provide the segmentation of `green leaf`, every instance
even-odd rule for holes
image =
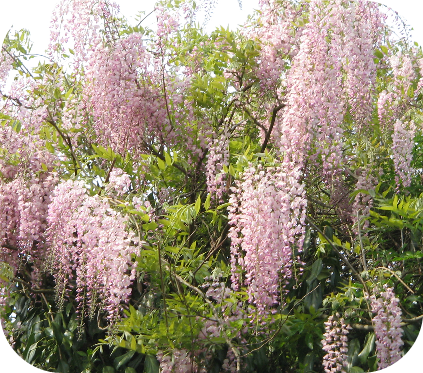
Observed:
[[[158,227],[157,223],[153,222],[149,222],[151,223],[143,224],[142,226],[144,231],[154,230]]]
[[[364,373],[365,371],[361,368],[357,366],[352,367],[349,371],[351,373]]]
[[[114,359],[116,370],[120,370],[118,369],[125,364],[132,358],[135,353],[135,349],[130,351],[129,351],[123,355],[118,357]],[[136,340],[133,336],[131,343],[134,340],[136,345]],[[130,344],[132,345],[132,343]],[[132,346],[130,347],[132,348]]]
[[[133,337],[131,341],[131,347],[130,345],[131,350],[134,350],[134,353],[137,348],[137,341],[135,337]]]
[[[312,266],[311,273],[308,279],[306,280],[309,285],[315,280],[320,273],[323,267],[322,263],[322,259],[319,258],[314,262]]]
[[[308,333],[305,338],[305,342],[308,348],[311,348],[309,349],[313,350],[313,337],[312,333]]]
[[[231,205],[231,203],[227,202],[229,203],[225,203],[221,205],[219,205],[216,209],[216,210],[220,210],[225,208]]]
[[[348,351],[348,366],[350,366],[350,367],[355,365],[360,349],[360,343],[358,339],[356,338],[354,339],[353,339],[349,342]]]
[[[61,98],[61,92],[59,88],[55,88],[54,93],[55,98],[57,98],[57,99]]]
[[[398,196],[396,195],[395,194],[392,205],[395,207],[399,206],[398,205]]]
[[[198,214],[200,210],[201,206],[201,196],[199,195],[195,203],[195,210],[196,214]]]
[[[73,91],[73,87],[71,87],[66,93],[64,97],[66,98],[64,99],[68,99],[70,95],[71,95]]]
[[[57,368],[57,372],[60,373],[68,373],[69,371],[69,367],[68,363],[62,360],[59,363],[58,367]]]
[[[164,161],[159,158],[157,158],[158,165],[159,169],[164,170],[166,167],[166,165]]]
[[[144,373],[159,373],[159,365],[157,360],[155,356],[151,355],[146,355],[144,363]]]
[[[54,148],[51,143],[47,141],[46,143],[46,147],[49,152],[54,153]]]
[[[374,55],[380,59],[384,57],[383,53],[379,50],[375,50]]]
[[[166,245],[165,250],[174,254],[180,254],[178,253],[182,250],[181,249],[177,247],[167,246]]]
[[[111,366],[105,366],[104,368],[103,366],[102,373],[115,373],[115,369]]]
[[[364,364],[367,358],[373,349],[374,347],[375,337],[375,333],[371,332],[366,335],[365,342],[364,341],[365,344],[363,350],[359,353],[358,358],[361,364]]]
[[[167,152],[164,152],[166,164],[170,166],[172,164],[172,160],[170,156]]]
[[[136,373],[136,370],[135,369],[131,367],[128,367],[126,368],[124,373]]]
[[[204,206],[205,210],[208,210],[210,206],[211,193],[208,193],[208,194],[204,203]]]

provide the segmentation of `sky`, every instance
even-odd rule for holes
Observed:
[[[19,30],[26,27],[31,33],[31,40],[34,44],[31,52],[41,54],[47,49],[49,40],[49,27],[50,17],[56,2],[54,1],[49,1],[33,7],[19,17],[12,26],[12,30]],[[242,11],[237,0],[208,0],[216,3],[214,10],[205,29],[209,31],[218,26],[230,27],[234,31],[238,25],[244,22],[249,14],[252,14],[253,10],[258,7],[259,0],[242,0]],[[137,23],[135,17],[139,11],[145,11],[148,15],[154,8],[155,0],[114,0],[120,7],[121,12],[130,22],[134,27]],[[144,24],[148,26],[148,17]],[[149,17],[154,21],[154,16]]]
[[[49,1],[33,7],[20,16],[13,25],[12,29],[18,30],[22,28],[28,29],[31,33],[31,39],[34,44],[32,53],[43,54],[48,45],[49,37],[49,22],[51,14],[56,3],[55,1]],[[245,21],[248,15],[252,13],[254,9],[258,7],[259,0],[241,0],[242,4],[242,10],[237,0],[207,0],[215,3],[214,11],[206,26],[206,30],[210,31],[218,26],[229,27],[234,30],[237,26]],[[154,8],[155,0],[114,0],[120,5],[121,13],[128,19],[130,24],[135,25],[137,24],[135,17],[139,11],[144,10],[148,15]],[[414,32],[414,40],[419,41],[417,34]],[[32,60],[34,67],[37,63],[37,59]],[[152,21],[154,21],[154,16],[150,16]],[[148,18],[145,22],[148,26]]]

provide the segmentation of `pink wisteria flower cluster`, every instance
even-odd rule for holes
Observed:
[[[416,171],[412,169],[411,165],[412,157],[412,153],[414,145],[414,138],[416,131],[416,127],[413,121],[409,122],[408,125],[399,120],[397,120],[394,125],[394,132],[392,136],[393,144],[392,148],[394,165],[396,173],[396,178],[397,188],[399,188],[401,184],[405,187],[411,186],[411,176]]]
[[[401,324],[401,318],[402,312],[399,305],[399,300],[395,295],[393,288],[384,285],[382,290],[374,295],[370,296],[372,311],[374,315],[372,320],[374,327],[376,338],[376,349],[378,360],[378,371],[390,366],[401,359],[402,356],[401,349],[404,343],[402,339],[403,330]]]
[[[115,191],[117,195],[122,195],[128,193],[130,189],[131,185],[131,180],[128,174],[121,169],[113,169],[110,174],[109,180],[109,184],[107,185],[106,189]]]
[[[292,269],[295,259],[294,249],[301,250],[304,231],[305,207],[304,190],[293,175],[285,173],[282,168],[267,168],[250,166],[244,172],[240,181],[230,197],[231,206],[229,212],[231,247],[232,282],[235,289],[244,284],[247,285],[250,301],[257,305],[259,312],[263,313],[280,302],[287,282],[292,276]],[[239,269],[245,270],[245,276]]]
[[[12,267],[15,273],[28,263],[32,263],[31,280],[34,286],[40,286],[47,273],[51,273],[56,281],[56,293],[60,309],[71,291],[76,290],[81,316],[91,315],[100,307],[107,312],[110,321],[115,320],[120,311],[121,303],[126,302],[131,292],[130,286],[135,274],[135,268],[131,257],[139,251],[132,233],[126,232],[126,218],[111,208],[107,201],[98,196],[90,197],[82,182],[69,180],[59,184],[59,176],[54,170],[58,163],[57,158],[43,146],[44,141],[38,135],[31,132],[34,117],[30,116],[29,110],[21,108],[20,120],[25,125],[19,133],[8,126],[0,126],[0,136],[2,151],[0,162],[0,232],[1,258]],[[118,193],[126,192],[129,187],[128,178],[122,173],[115,171],[111,176],[111,183]]]
[[[328,321],[324,323],[325,327],[324,339],[322,340],[323,350],[327,353],[323,358],[323,366],[326,373],[333,373],[346,372],[348,352],[348,335],[351,328],[350,326],[345,324],[345,320],[338,314],[329,316]]]
[[[367,193],[358,193],[355,197],[352,206],[351,218],[354,223],[354,228],[356,233],[359,233],[358,224],[361,224],[362,220],[368,216],[373,205],[373,201],[371,195]],[[356,190],[362,190],[369,191],[374,189],[377,185],[377,178],[365,169],[358,170]],[[369,220],[365,220],[362,228],[367,228],[369,224]]]
[[[55,189],[49,209],[47,220],[49,224],[47,229],[48,257],[48,266],[56,281],[56,290],[59,307],[63,304],[65,297],[73,289],[72,280],[76,281],[77,300],[82,317],[87,316],[92,317],[100,305],[107,311],[109,320],[114,322],[120,311],[120,304],[126,301],[131,293],[130,286],[135,277],[135,265],[131,257],[137,254],[139,250],[135,244],[133,234],[125,231],[126,222],[124,217],[110,207],[107,201],[97,196],[88,196],[82,182],[69,181],[58,185]]]
[[[357,118],[357,126],[368,125],[371,107],[364,107],[358,97],[369,97],[374,88],[376,69],[371,45],[380,37],[382,17],[376,6],[360,1],[348,7],[345,1],[334,1],[328,12],[324,1],[313,1],[310,5],[310,19],[303,30],[299,40],[298,51],[292,61],[292,66],[287,77],[288,89],[286,100],[287,105],[275,128],[275,138],[284,155],[284,159],[302,167],[309,151],[316,157],[320,157],[323,164],[323,175],[327,181],[331,181],[341,169],[344,162],[342,149],[344,136],[343,120],[347,109]],[[345,27],[349,27],[349,32],[345,32]],[[339,55],[345,56],[340,60]]]
[[[223,194],[226,190],[226,180],[227,176],[224,172],[223,166],[229,167],[229,148],[228,133],[223,133],[220,137],[216,138],[209,147],[206,169],[207,177],[207,189],[217,201],[222,201]]]

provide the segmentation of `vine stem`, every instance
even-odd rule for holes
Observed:
[[[159,243],[158,247],[159,267],[160,274],[161,280],[161,287],[163,299],[163,303],[164,309],[165,318],[166,328],[168,332],[169,327],[168,322],[167,307],[166,302],[165,291],[163,274],[162,263],[161,248],[161,244]]]
[[[173,276],[181,283],[198,293],[210,307],[212,311],[214,317],[220,325],[223,330],[225,323],[219,316],[213,304],[199,288],[191,284],[184,279],[180,276],[173,272]],[[227,333],[223,333],[226,342],[234,354],[236,359],[236,371],[241,373],[241,367],[240,362],[241,356],[239,350],[232,342],[226,334]]]
[[[311,219],[311,218],[306,215],[305,220],[316,230],[325,238],[332,248],[342,260],[351,270],[351,271],[358,279],[362,284],[366,292],[369,294],[369,290],[366,284],[361,276],[348,260],[347,257],[340,252],[333,243],[318,226],[317,227]]]

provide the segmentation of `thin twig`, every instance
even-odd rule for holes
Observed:
[[[219,317],[213,304],[201,290],[195,286],[191,284],[175,273],[172,275],[180,282],[186,286],[190,288],[200,295],[204,300],[210,307],[212,311],[214,318],[217,320],[221,327],[225,326],[225,322]],[[232,342],[226,334],[227,333],[222,333],[225,340],[228,345],[234,354],[236,359],[236,371],[241,373],[240,357],[241,359],[240,353],[238,348],[234,346]]]
[[[281,109],[285,107],[285,104],[280,104],[276,106],[275,106],[272,111],[271,121],[270,122],[269,129],[266,134],[266,136],[261,148],[261,153],[263,153],[264,152],[266,148],[272,132],[275,122],[277,114]]]
[[[368,287],[364,281],[361,276],[351,264],[347,258],[338,250],[332,242],[319,227],[316,226],[310,218],[306,215],[305,220],[325,238],[332,248],[337,254],[351,270],[352,272],[358,279],[362,284],[366,292],[369,293]]]
[[[358,230],[360,246],[363,265],[363,270],[367,272],[368,271],[365,254],[362,240],[361,231],[361,223],[359,217],[359,213],[357,210],[357,216]]]
[[[407,290],[413,294],[414,294],[414,291],[406,284],[405,283],[395,272],[388,268],[382,266],[377,268],[378,269],[382,269],[388,271],[397,278],[400,283],[404,285],[407,289]]]
[[[247,356],[255,351],[259,350],[260,349],[266,344],[275,338],[275,336],[279,333],[283,326],[287,321],[288,317],[297,305],[301,302],[310,294],[317,289],[320,285],[319,283],[316,287],[315,287],[296,302],[286,316],[285,320],[281,324],[271,337],[267,338],[260,346],[254,349],[249,351],[249,352],[242,356],[243,357]]]

